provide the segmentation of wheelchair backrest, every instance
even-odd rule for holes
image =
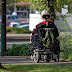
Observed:
[[[45,23],[39,26],[38,28],[38,35],[39,35],[39,38],[42,38],[43,39],[43,43],[48,46],[47,47],[50,47],[50,46],[49,46],[50,44],[54,44],[55,40],[53,31],[54,32],[54,27],[51,26],[51,27],[48,26],[48,24]],[[52,47],[52,46],[51,47]]]

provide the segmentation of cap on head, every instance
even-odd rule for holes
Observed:
[[[41,12],[41,16],[46,15],[50,15],[50,13],[45,9]]]
[[[46,18],[44,19],[50,18],[50,13],[45,9],[44,9],[41,14],[42,18]]]

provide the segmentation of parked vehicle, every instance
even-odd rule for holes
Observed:
[[[19,20],[17,16],[15,15],[6,15],[6,21],[8,21],[19,22]],[[0,16],[0,21],[2,21],[2,16]]]
[[[13,27],[24,28],[29,29],[29,23],[23,23],[10,21],[6,21],[6,27]],[[0,22],[0,28],[1,26],[1,20]]]
[[[19,27],[20,22],[18,22],[6,21],[6,27]],[[1,26],[1,20],[0,22],[0,28]]]
[[[29,29],[29,23],[20,23],[18,27],[21,28],[25,28]]]
[[[18,27],[20,23],[21,22],[11,22],[9,26],[10,27]]]
[[[19,22],[19,20],[17,16],[13,15],[7,15],[6,18],[7,21]]]
[[[10,27],[9,26],[12,21],[6,21],[6,27]],[[0,20],[0,28],[1,26],[2,20],[1,22]]]

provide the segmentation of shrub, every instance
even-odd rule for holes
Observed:
[[[70,59],[72,62],[72,53],[69,57],[69,61]]]
[[[12,30],[12,28],[10,27],[5,29],[8,31],[6,32],[11,32]]]
[[[18,34],[29,33],[33,32],[29,30],[24,28],[17,28],[13,27],[9,27],[7,28],[6,29],[7,33],[11,33],[13,31]]]
[[[63,54],[62,52],[61,55],[62,59],[66,60],[64,59],[69,59],[72,53],[72,38],[71,34],[67,33],[60,34],[60,38],[59,36],[60,42],[60,49],[63,50]]]
[[[7,54],[10,56],[26,56],[28,50],[28,46],[29,44],[16,45],[15,44],[11,47],[13,48],[8,48],[7,50]]]

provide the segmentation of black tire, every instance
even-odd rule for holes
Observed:
[[[58,59],[58,63],[59,61],[59,53],[57,57]]]
[[[59,52],[58,50],[56,56],[57,54],[57,58],[53,59],[55,62],[59,62]]]
[[[39,60],[41,60],[41,54],[39,54]]]
[[[49,63],[50,59],[48,53],[46,56],[45,54],[45,58],[44,61],[48,63]]]
[[[56,59],[52,59],[56,62],[57,62]]]

